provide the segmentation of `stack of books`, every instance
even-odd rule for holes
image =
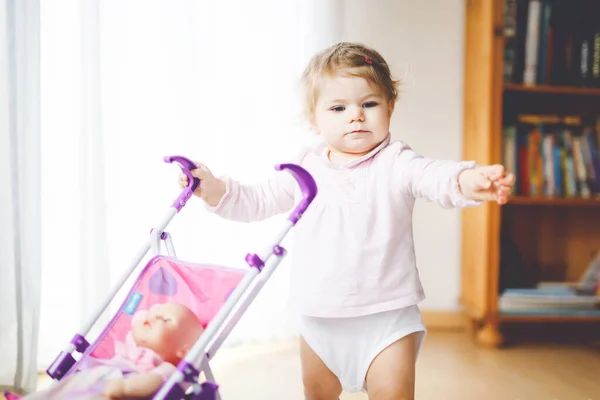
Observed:
[[[499,299],[499,311],[504,315],[539,315],[600,316],[600,251],[589,265],[579,282],[541,282],[534,288],[508,288],[501,295]]]

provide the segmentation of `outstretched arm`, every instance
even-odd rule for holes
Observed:
[[[163,376],[155,373],[141,373],[128,377],[109,381],[104,390],[104,395],[110,400],[137,398],[141,399],[150,397],[159,389],[163,382]]]
[[[400,190],[413,196],[437,202],[446,208],[475,206],[484,201],[494,200],[501,204],[505,203],[515,178],[510,174],[505,174],[504,168],[500,165],[480,167],[473,161],[464,161],[458,162],[446,160],[438,160],[421,156],[405,143],[399,143],[394,158],[393,168],[394,172],[394,179],[398,179]]]

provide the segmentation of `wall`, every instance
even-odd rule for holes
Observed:
[[[404,77],[404,83],[392,122],[393,137],[407,141],[417,151],[426,156],[445,159],[458,160],[462,158],[463,66],[463,40],[464,0],[378,0],[369,2],[350,0],[343,3],[344,20],[342,36],[344,40],[359,41],[377,48],[388,61],[397,77]],[[457,302],[460,286],[460,211],[443,209],[435,204],[419,201],[415,211],[414,224],[418,266],[427,296],[422,305],[423,310],[458,310]]]

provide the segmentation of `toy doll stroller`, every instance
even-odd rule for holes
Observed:
[[[316,195],[317,187],[311,175],[300,166],[293,164],[276,165],[276,170],[286,170],[293,175],[299,185],[302,198],[290,215],[281,231],[264,251],[256,254],[248,254],[245,259],[250,268],[243,269],[192,263],[176,259],[170,235],[164,231],[168,224],[184,206],[200,183],[197,178],[193,178],[190,171],[196,167],[190,160],[180,156],[164,157],[167,163],[177,162],[188,178],[188,185],[174,202],[163,220],[153,228],[148,238],[133,261],[104,301],[46,371],[56,381],[85,368],[88,358],[107,359],[113,356],[116,342],[124,342],[136,310],[147,310],[154,304],[173,300],[185,305],[193,311],[205,327],[205,331],[177,367],[177,371],[168,378],[154,396],[154,400],[190,399],[199,400],[220,399],[217,386],[208,361],[214,357],[218,349],[261,288],[288,252],[279,244],[301,217]],[[86,336],[95,323],[150,249],[154,251],[154,255],[140,273],[121,306],[101,334],[90,344]],[[168,255],[159,254],[161,240],[165,241]],[[203,383],[199,381],[202,371],[206,379]],[[77,353],[81,354],[78,360],[74,359]]]

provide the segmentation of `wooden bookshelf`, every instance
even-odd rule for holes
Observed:
[[[528,93],[551,94],[579,95],[592,96],[600,96],[600,88],[596,88],[571,86],[541,85],[529,85],[510,83],[504,83],[504,90],[508,92],[524,92]]]
[[[573,315],[562,313],[558,311],[553,314],[543,315],[538,315],[526,314],[520,315],[516,313],[499,313],[499,319],[502,322],[531,322],[535,323],[554,322],[562,323],[563,322],[569,323],[570,322],[593,322],[595,323],[600,322],[600,309],[596,312],[591,312],[581,313],[581,315]]]
[[[514,196],[509,201],[508,205],[525,205],[534,206],[538,205],[549,206],[559,206],[592,207],[600,207],[600,199],[569,198],[534,197]]]
[[[551,323],[562,324],[588,323],[600,325],[600,308],[585,310],[501,310],[500,301],[504,287],[534,287],[539,281],[577,281],[600,248],[600,200],[597,192],[586,198],[579,195],[570,197],[541,195],[534,196],[518,193],[505,205],[501,206],[491,203],[462,211],[462,259],[460,303],[466,315],[472,323],[475,340],[484,345],[498,346],[505,342],[503,324]],[[600,85],[590,85],[564,80],[558,83],[549,72],[544,83],[525,84],[505,78],[505,49],[510,40],[506,37],[505,2],[511,0],[466,0],[464,93],[464,123],[463,158],[475,160],[482,165],[505,163],[505,127],[520,114],[538,114],[566,116],[595,113],[600,116]],[[589,7],[588,15],[600,15],[600,1],[580,0],[558,0],[575,7]],[[600,27],[600,16],[595,20]],[[529,0],[517,0],[520,4]]]

